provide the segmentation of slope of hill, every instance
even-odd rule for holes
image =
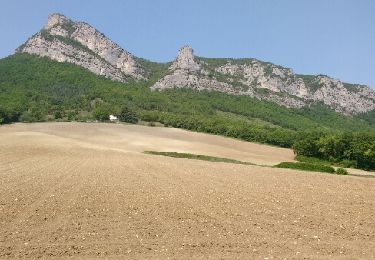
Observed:
[[[236,141],[222,137],[205,135],[174,129],[104,124],[54,123],[37,124],[17,124],[0,127],[0,210],[0,258],[30,259],[47,258],[60,258],[91,259],[95,258],[120,259],[265,259],[357,259],[375,259],[375,238],[374,213],[375,179],[351,176],[342,176],[320,173],[310,173],[285,169],[181,159],[141,154],[142,148],[148,149],[197,151],[239,159],[271,163],[292,158],[294,153],[290,150]]]

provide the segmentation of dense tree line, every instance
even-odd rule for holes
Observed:
[[[117,83],[93,74],[82,68],[71,64],[54,62],[48,59],[25,54],[17,54],[0,60],[0,124],[22,121],[27,122],[50,121],[89,121],[93,120],[106,121],[110,114],[116,115],[122,121],[135,123],[139,120],[150,122],[159,122],[168,126],[221,135],[285,147],[295,147],[297,153],[332,160],[346,160],[355,161],[358,167],[373,167],[371,163],[373,138],[362,139],[354,133],[360,131],[375,132],[374,114],[370,113],[356,117],[344,116],[329,109],[323,105],[317,104],[301,109],[290,109],[270,102],[260,101],[252,97],[228,95],[219,92],[201,91],[200,92],[187,89],[173,89],[160,92],[150,90],[149,86],[169,69],[165,64],[159,64],[140,59],[152,81],[142,82]],[[333,144],[328,137],[333,135],[335,142],[341,135],[346,132],[363,145],[350,156],[343,156],[341,150],[337,151],[338,143],[333,150],[321,145],[322,143]],[[320,134],[300,134],[313,128]],[[323,138],[318,143],[316,137]],[[362,157],[358,156],[362,148]]]
[[[296,154],[306,156],[318,158],[336,163],[342,163],[349,167],[355,167],[370,170],[375,170],[375,133],[349,132],[334,134],[329,134],[321,132],[305,132],[299,134],[297,141],[294,143],[293,147]]]
[[[266,143],[283,147],[291,147],[296,137],[296,131],[291,130],[243,121],[229,118],[225,118],[218,116],[211,116],[210,118],[200,115],[178,115],[171,113],[165,113],[144,111],[139,115],[141,120],[152,122],[159,122],[167,126],[186,129],[201,132],[203,132],[237,138],[248,141]]]

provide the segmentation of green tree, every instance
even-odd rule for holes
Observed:
[[[75,121],[77,119],[78,115],[79,114],[75,111],[69,111],[67,114],[68,121]]]
[[[26,123],[32,122],[36,122],[37,120],[32,114],[30,111],[26,111],[22,113],[20,117],[20,121],[23,122],[28,122]]]
[[[105,105],[100,105],[93,110],[93,114],[94,118],[100,121],[105,121],[109,120],[109,116],[111,113],[109,107]]]
[[[369,144],[367,148],[363,153],[363,157],[361,161],[361,166],[366,169],[375,169],[375,140],[370,144]]]
[[[57,119],[62,119],[63,117],[63,115],[61,111],[59,110],[57,110],[54,114],[54,118]]]
[[[324,136],[325,135],[321,132],[301,132],[298,137],[293,146],[294,152],[298,155],[300,155],[312,157],[316,157],[320,158],[321,154],[319,149],[318,140]]]
[[[5,121],[6,115],[4,110],[0,107],[0,125],[4,123],[5,123]]]
[[[121,110],[121,112],[119,116],[118,117],[121,122],[125,122],[135,124],[138,122],[138,118],[135,112],[127,106],[124,106]]]

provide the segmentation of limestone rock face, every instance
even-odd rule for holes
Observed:
[[[95,29],[86,23],[78,22],[76,25],[76,30],[71,34],[71,38],[79,42],[83,45],[87,47],[109,63],[110,64],[124,73],[132,76],[136,78],[142,78],[142,70],[135,60],[133,56],[129,53],[121,48]]]
[[[350,114],[355,114],[370,111],[375,109],[375,92],[366,86],[357,86],[357,88],[353,88],[351,91],[344,87],[344,85],[341,81],[330,78],[326,76],[317,76],[321,87],[313,94],[312,99],[323,102],[323,103],[339,112]]]
[[[55,27],[69,22],[69,19],[63,15],[56,13],[52,14],[48,17],[48,19],[47,23],[44,27],[44,29],[49,30]]]
[[[199,63],[197,63],[194,59],[193,49],[189,46],[185,46],[180,49],[176,59],[172,65],[171,68],[172,70],[179,69],[185,70],[193,72],[197,72],[201,71],[201,67]]]
[[[197,90],[214,90],[230,94],[245,95],[257,98],[261,100],[268,100],[289,107],[294,107],[299,108],[305,105],[301,100],[289,96],[281,95],[277,95],[279,82],[277,78],[259,78],[264,74],[263,67],[256,63],[249,65],[237,65],[228,63],[212,70],[204,61],[201,61],[194,57],[193,50],[190,46],[185,46],[180,49],[176,58],[170,67],[168,74],[153,85],[150,89],[157,90],[161,90],[171,88],[189,88]],[[266,88],[273,91],[267,95],[263,95],[255,91],[254,85],[254,81],[260,79],[258,88]],[[232,76],[223,81],[218,79],[229,75]],[[236,82],[232,77],[240,77],[240,81]],[[300,92],[306,91],[304,88]],[[240,83],[240,87],[236,83]],[[289,86],[284,87],[288,88]]]
[[[203,69],[201,65],[195,59],[192,48],[188,46],[183,46],[180,50],[175,60],[169,69],[170,73],[164,77],[154,84],[151,88],[152,90],[158,89],[160,90],[170,88],[190,88],[198,90],[202,90],[206,89],[220,91],[230,93],[235,93],[232,89],[230,85],[224,82],[220,82],[215,79],[209,77],[208,72]]]
[[[169,69],[169,73],[153,85],[151,88],[155,90],[161,90],[169,88],[190,88],[200,90],[214,90],[231,94],[242,95],[246,95],[260,99],[277,103],[288,107],[299,108],[309,105],[315,102],[321,102],[338,112],[346,114],[356,114],[370,111],[375,109],[375,92],[366,86],[346,84],[326,76],[308,76],[308,79],[302,75],[297,75],[290,69],[275,65],[271,63],[262,62],[255,59],[212,59],[198,58],[194,56],[192,48],[188,46],[184,46],[179,52],[175,60]]]
[[[89,52],[82,50],[79,48],[73,48],[69,45],[60,40],[54,39],[51,41],[47,40],[43,37],[41,33],[38,33],[30,39],[22,51],[31,54],[35,54],[39,56],[46,57],[50,58],[59,62],[68,62],[78,64],[83,67],[88,69],[92,72],[98,75],[102,75],[110,78],[117,81],[124,81],[124,74],[120,71],[114,67],[109,64],[99,57]]]
[[[51,58],[60,62],[69,62],[83,67],[98,75],[102,75],[113,80],[126,82],[126,77],[130,76],[136,79],[144,79],[144,71],[131,54],[124,50],[87,23],[79,22],[74,22],[60,14],[53,14],[49,16],[47,23],[42,30],[42,31],[36,34],[16,51],[23,52]]]
[[[267,89],[274,92],[285,92],[291,95],[299,97],[304,97],[308,94],[308,90],[304,84],[302,79],[297,78],[294,74],[292,70],[286,68],[282,68],[274,65],[262,63],[256,60],[253,60],[248,63],[241,65],[236,64],[228,63],[222,66],[215,68],[216,72],[227,75],[237,76],[241,78],[240,82],[249,87],[251,87]]]

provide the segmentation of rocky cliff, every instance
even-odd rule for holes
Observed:
[[[346,114],[357,114],[370,111],[375,109],[375,92],[367,86],[352,84],[348,84],[324,75],[313,76],[296,74],[290,69],[254,59],[203,58],[195,56],[191,47],[185,46],[180,49],[176,58],[161,78],[156,77],[157,82],[155,84],[155,76],[151,79],[152,71],[151,67],[156,64],[133,56],[87,23],[81,22],[75,22],[60,14],[51,14],[43,29],[30,38],[26,43],[19,47],[16,51],[44,56],[60,62],[69,62],[83,67],[94,73],[117,81],[126,82],[129,77],[136,80],[146,80],[150,77],[151,90],[162,90],[170,88],[189,88],[197,90],[213,90],[236,95],[245,95],[277,103],[288,107],[299,108],[315,103],[320,102],[337,111]]]
[[[366,86],[349,84],[331,78],[323,75],[314,76],[300,75],[295,74],[291,69],[286,68],[254,59],[214,59],[194,57],[192,48],[188,46],[184,46],[179,52],[175,60],[170,67],[168,74],[154,84],[151,88],[155,90],[161,90],[169,88],[190,88],[200,90],[206,89],[219,91],[232,94],[252,96],[262,100],[268,100],[288,107],[299,108],[306,106],[314,102],[321,102],[333,109],[339,112],[347,114],[356,114],[373,110],[375,109],[375,92]]]
[[[154,89],[179,88],[192,88],[198,90],[202,90],[204,89],[220,91],[230,93],[235,93],[234,89],[228,84],[224,82],[221,82],[213,78],[209,77],[209,73],[204,69],[202,65],[197,62],[194,57],[192,48],[188,46],[184,46],[184,47],[180,49],[179,53],[176,59],[172,64],[169,69],[170,73],[161,79],[150,88],[156,90]]]
[[[47,23],[42,30],[29,39],[26,43],[18,48],[17,51],[47,57],[60,62],[69,62],[83,67],[96,74],[105,76],[113,80],[125,82],[128,76],[138,79],[144,79],[144,72],[143,70],[132,55],[110,40],[101,33],[87,23],[81,22],[75,22],[60,14],[53,14],[49,16]]]

